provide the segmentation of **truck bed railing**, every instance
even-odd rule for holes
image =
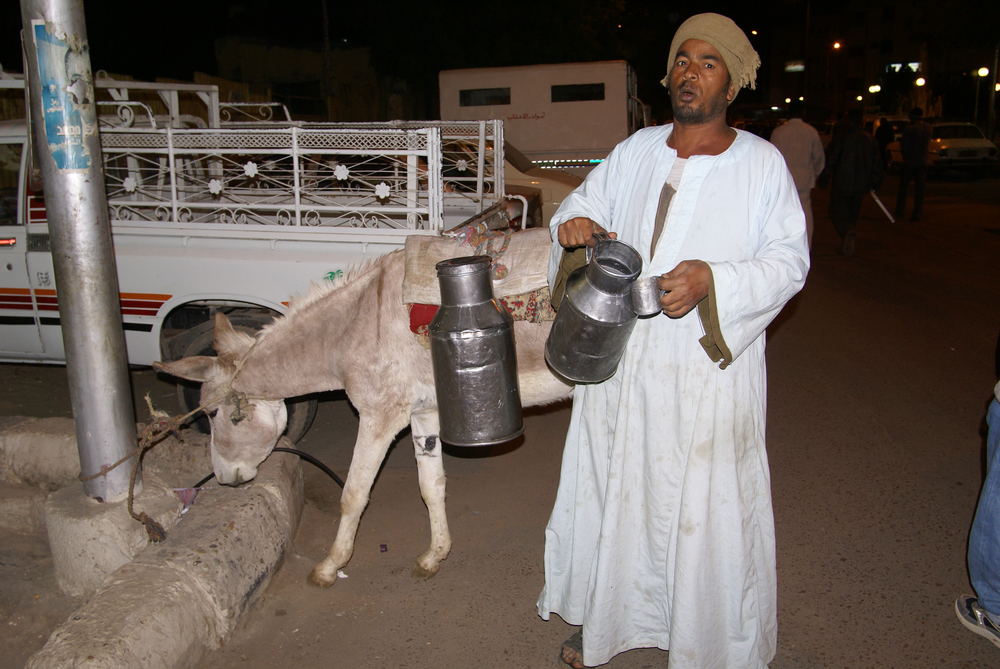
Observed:
[[[110,216],[113,223],[141,224],[292,226],[439,231],[449,229],[504,199],[502,121],[405,121],[350,123],[307,123],[291,121],[283,105],[266,103],[221,103],[215,85],[125,81],[98,75],[95,81]],[[14,89],[23,86],[23,80],[4,82]],[[44,220],[40,213],[31,220]]]
[[[172,220],[183,223],[333,226],[436,230],[444,229],[440,175],[440,146],[437,129],[361,132],[326,129],[318,130],[290,128],[227,130],[180,130],[169,128],[159,131],[118,128],[102,132],[106,183],[112,220],[145,221]]]
[[[285,104],[274,102],[221,102],[220,107],[220,121],[222,127],[248,127],[272,125],[276,123],[293,123],[289,112]]]

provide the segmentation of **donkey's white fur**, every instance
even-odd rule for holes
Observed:
[[[367,504],[372,483],[394,437],[409,424],[417,462],[420,490],[430,516],[431,546],[418,558],[418,573],[434,575],[452,547],[445,511],[445,476],[438,438],[438,419],[430,353],[410,330],[408,312],[402,301],[404,254],[400,250],[372,261],[327,288],[315,289],[293,304],[289,312],[252,338],[233,329],[224,315],[216,315],[215,348],[219,357],[197,356],[155,366],[173,375],[202,382],[201,398],[208,408],[212,430],[212,459],[216,476],[221,483],[236,484],[253,479],[260,463],[272,450],[285,425],[283,398],[343,388],[361,417],[352,462],[342,495],[340,525],[329,555],[314,568],[310,580],[321,586],[333,585],[338,570],[350,560],[360,516]],[[542,350],[551,324],[514,323],[521,401],[527,406],[553,402],[568,395],[571,388],[548,371]]]

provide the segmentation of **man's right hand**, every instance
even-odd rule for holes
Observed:
[[[557,227],[558,242],[564,247],[571,248],[582,246],[593,246],[597,243],[593,235],[607,232],[603,227],[591,219],[584,217],[571,218]],[[612,232],[608,235],[613,239],[617,237],[616,233]]]

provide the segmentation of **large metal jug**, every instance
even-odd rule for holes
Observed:
[[[440,422],[440,436],[443,441],[456,446],[480,446],[505,442],[522,434],[523,426],[516,368],[516,358],[511,315],[494,299],[490,271],[491,259],[487,256],[468,256],[442,261],[436,264],[441,296],[441,307],[429,326],[433,370]]]
[[[600,234],[587,264],[571,273],[567,279],[565,296],[560,305],[545,347],[545,357],[551,369],[567,380],[577,383],[597,383],[610,378],[615,372],[637,318],[632,295],[633,286],[642,269],[642,259],[638,252],[626,243],[611,239],[605,234]]]

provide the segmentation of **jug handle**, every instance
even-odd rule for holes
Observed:
[[[611,240],[609,233],[605,231],[600,232],[593,232],[592,237],[598,241],[607,241]],[[588,263],[591,261],[592,256],[595,246],[589,246],[589,244],[586,248],[586,259]]]

